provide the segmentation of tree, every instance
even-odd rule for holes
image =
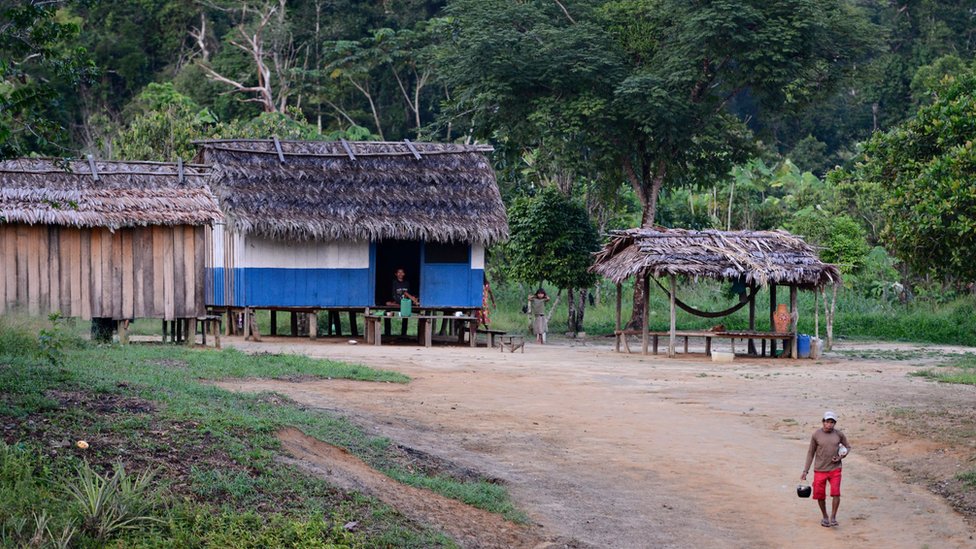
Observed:
[[[588,216],[584,207],[568,198],[553,187],[545,187],[536,196],[516,198],[509,210],[510,239],[504,248],[509,261],[509,273],[513,278],[532,284],[547,281],[569,292],[569,330],[575,333],[582,331],[587,289],[595,283],[597,277],[587,271],[592,262],[591,254],[599,249],[599,237]]]
[[[456,23],[455,37],[444,54],[440,71],[453,90],[455,117],[465,113],[477,136],[556,148],[568,163],[573,158],[609,164],[630,183],[643,205],[642,227],[653,226],[661,188],[724,176],[735,163],[746,160],[755,147],[735,102],[748,101],[758,110],[773,112],[800,107],[823,95],[866,50],[864,21],[842,0],[735,1],[621,0],[611,2],[583,1],[570,4],[536,1],[514,3],[501,0],[456,0],[447,6]]]
[[[59,84],[69,88],[91,79],[96,71],[83,48],[69,46],[70,42],[77,36],[79,28],[75,21],[63,22],[56,10],[66,5],[68,1],[46,0],[28,0],[20,3],[3,2],[0,6],[0,158],[21,155],[31,152],[63,154],[67,121],[62,104],[64,99]]]
[[[859,187],[863,193],[878,196],[884,223],[882,235],[888,249],[918,273],[957,277],[964,281],[976,280],[976,263],[972,259],[976,251],[976,186],[973,182],[976,175],[976,116],[976,73],[972,70],[957,78],[950,78],[934,92],[932,104],[921,108],[915,118],[884,133],[877,134],[865,145],[863,153],[852,168],[836,177],[846,184]]]
[[[177,157],[189,162],[197,152],[191,141],[206,138],[217,121],[210,111],[202,108],[189,98],[177,92],[171,83],[153,84],[148,85],[129,108],[134,114],[130,123],[118,133],[113,141],[113,154],[121,159],[132,160],[175,161]]]

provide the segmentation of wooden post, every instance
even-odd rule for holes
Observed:
[[[174,329],[175,335],[175,343],[179,344],[184,341],[183,326],[181,319],[174,319],[173,323],[175,327]]]
[[[250,307],[245,307],[243,312],[244,316],[243,325],[243,335],[245,340],[250,339],[250,324],[249,320],[250,316]]]
[[[118,321],[117,328],[119,336],[119,341],[121,345],[126,345],[130,342],[128,336],[129,320],[125,319]]]
[[[798,358],[797,348],[798,344],[797,338],[798,334],[798,322],[797,299],[797,286],[790,286],[790,301],[791,323],[792,340],[791,353],[791,358]]]
[[[818,305],[819,289],[815,288],[814,291],[814,306],[815,328],[815,332],[814,337],[819,339],[819,310]]]
[[[643,303],[644,311],[642,323],[642,355],[648,355],[649,309],[649,292],[650,288],[649,281],[649,277],[646,273],[643,280],[643,286],[644,294]]]
[[[675,347],[676,343],[676,277],[672,274],[670,277],[670,322],[669,345],[669,349],[668,354],[669,358],[675,357],[676,351]]]
[[[312,312],[308,313],[308,335],[310,340],[315,340],[317,336],[318,318],[317,312],[313,310]]]
[[[256,316],[255,312],[249,308],[249,312],[246,316],[245,320],[245,324],[248,328],[252,337],[254,342],[260,342],[261,340],[259,330],[257,325]]]
[[[195,343],[196,321],[195,318],[187,318],[180,320],[185,323],[186,329],[185,331],[186,335],[184,342],[186,346],[193,346]]]
[[[277,336],[277,311],[273,309],[270,312],[270,336]]]
[[[622,321],[622,285],[618,282],[616,285],[616,314],[615,329],[618,333],[621,331]],[[615,352],[620,352],[620,339],[627,336],[620,333],[616,334]]]
[[[775,332],[775,321],[774,321],[777,305],[776,284],[770,282],[769,287],[769,322],[771,332]],[[770,339],[770,357],[775,358],[776,354],[776,339]]]
[[[166,319],[162,320],[162,343],[166,344],[167,332],[167,324]]]
[[[291,336],[295,337],[298,336],[298,316],[296,312],[290,312],[290,320]]]
[[[348,311],[349,318],[351,335],[354,339],[359,336],[356,316],[356,312],[352,310]]]
[[[755,317],[756,313],[755,308],[755,298],[756,294],[755,287],[755,282],[750,284],[749,289],[751,295],[749,305],[749,331],[755,331]],[[756,355],[756,349],[755,342],[751,337],[748,341],[748,353],[751,355]]]

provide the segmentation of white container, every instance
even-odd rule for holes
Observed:
[[[810,346],[810,359],[819,359],[822,357],[823,349],[823,340],[819,338],[815,337],[811,337]]]
[[[733,362],[735,356],[733,352],[711,351],[711,357],[713,362]]]

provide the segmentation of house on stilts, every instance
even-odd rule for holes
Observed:
[[[231,312],[259,309],[272,310],[272,330],[276,330],[275,312],[284,311],[297,315],[313,319],[318,311],[349,312],[355,330],[354,314],[390,301],[391,283],[396,268],[404,268],[424,310],[472,311],[481,307],[486,247],[508,237],[507,218],[492,168],[486,156],[490,146],[401,142],[321,142],[265,140],[210,140],[198,142],[197,162],[212,166],[211,186],[226,219],[214,235],[210,291],[205,299],[211,308]]]
[[[97,324],[118,323],[123,342],[128,321],[137,318],[161,318],[184,336],[191,329],[190,320],[206,314],[204,277],[212,225],[223,218],[216,201],[207,186],[208,166],[147,162],[71,161],[27,158],[0,162],[0,314],[21,311],[32,315],[57,312],[65,316],[95,320]]]

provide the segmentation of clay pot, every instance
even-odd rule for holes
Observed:
[[[774,331],[780,333],[785,333],[789,331],[791,317],[786,304],[779,304],[776,311],[773,316]]]

